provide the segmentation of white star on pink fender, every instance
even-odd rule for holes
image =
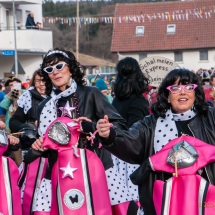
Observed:
[[[59,108],[62,112],[61,116],[70,116],[68,117],[72,118],[72,114],[71,113],[74,109],[75,111],[75,107],[70,107],[68,100],[65,106],[66,107],[59,107]]]
[[[66,167],[62,167],[59,169],[63,171],[63,175],[62,178],[64,178],[68,176],[69,177],[73,179],[74,178],[73,173],[73,172],[77,170],[77,168],[71,168],[70,163],[71,162],[69,162]]]

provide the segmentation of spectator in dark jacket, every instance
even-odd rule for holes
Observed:
[[[117,75],[115,83],[114,88],[115,97],[112,104],[115,108],[120,114],[127,122],[127,126],[130,127],[138,121],[143,119],[147,115],[149,115],[148,101],[144,98],[143,93],[148,90],[148,80],[142,72],[138,63],[135,59],[130,57],[126,57],[118,62],[116,67]],[[127,163],[123,161],[112,155],[112,157],[114,164],[117,168],[121,176],[125,183],[126,188],[128,189],[133,201],[139,201],[138,192],[138,187],[132,183],[129,177],[140,165],[135,165]]]
[[[120,114],[127,122],[127,126],[130,127],[137,121],[142,119],[149,114],[148,106],[148,102],[142,94],[148,90],[148,80],[143,74],[138,63],[135,59],[130,57],[126,57],[118,62],[116,67],[117,73],[116,81],[114,87],[115,97],[112,104]]]
[[[29,29],[38,28],[36,25],[35,21],[34,20],[34,13],[31,12],[27,17],[26,24],[25,25],[26,29]]]

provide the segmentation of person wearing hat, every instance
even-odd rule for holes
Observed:
[[[106,97],[111,104],[113,100],[113,97],[109,94],[108,93],[108,89],[107,85],[103,79],[101,78],[100,78],[96,80],[95,85],[102,93],[105,97],[106,95]]]

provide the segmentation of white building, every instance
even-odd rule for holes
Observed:
[[[38,68],[42,61],[43,56],[48,50],[53,48],[53,42],[52,31],[45,29],[41,30],[33,29],[26,29],[25,25],[27,17],[30,12],[34,12],[34,21],[42,23],[42,0],[14,0],[15,5],[16,21],[16,39],[18,60],[24,70],[26,74],[24,75],[19,75],[19,78],[24,81],[27,78],[31,78],[33,72]],[[3,56],[4,50],[15,50],[14,37],[13,12],[13,0],[0,0],[0,66],[0,78],[6,77],[11,74],[11,70],[14,64],[15,60],[14,56]]]

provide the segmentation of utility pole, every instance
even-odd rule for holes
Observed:
[[[14,31],[14,45],[15,51],[14,49],[15,53],[15,74],[17,78],[18,75],[18,63],[17,52],[16,37],[16,20],[15,5],[14,0],[13,1],[13,17]]]
[[[77,12],[76,17],[77,17],[76,24],[76,58],[78,62],[79,60],[79,0],[76,0],[77,3],[76,6],[77,7],[76,14]]]

